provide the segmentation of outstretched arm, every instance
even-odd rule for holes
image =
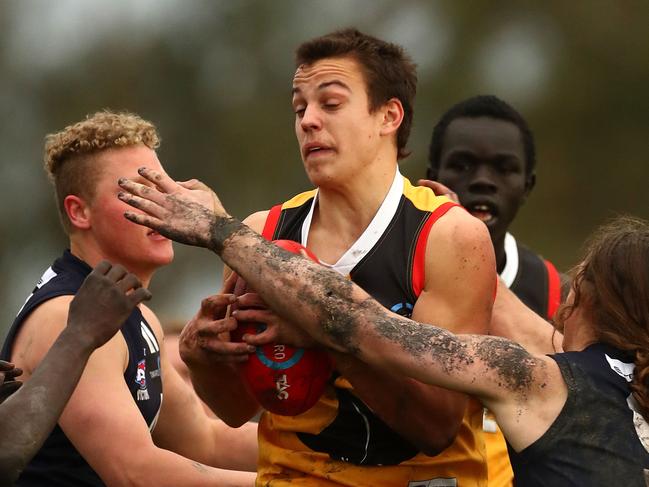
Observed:
[[[26,385],[0,405],[0,485],[10,485],[15,481],[25,466],[42,445],[53,428],[76,385],[92,352],[112,337],[137,304],[151,296],[135,276],[126,272],[121,266],[114,266],[103,260],[88,276],[70,305],[67,325]]]
[[[119,197],[147,214],[130,212],[125,215],[132,221],[154,228],[162,234],[180,242],[209,248],[217,253],[258,292],[269,306],[285,317],[305,328],[318,341],[340,352],[354,354],[368,363],[387,368],[424,382],[475,395],[495,412],[503,429],[515,448],[525,446],[538,437],[539,430],[560,407],[565,399],[565,388],[556,365],[550,358],[532,356],[520,346],[502,338],[471,335],[455,335],[441,328],[417,323],[388,311],[361,289],[335,272],[312,263],[268,243],[240,222],[227,214],[214,194],[203,185],[189,189],[179,186],[166,175],[143,169],[140,174],[155,182],[162,192],[124,180],[119,183],[130,192]],[[528,428],[517,428],[518,422],[527,422]]]

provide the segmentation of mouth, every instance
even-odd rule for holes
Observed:
[[[485,202],[477,202],[465,206],[471,215],[478,219],[487,225],[493,222],[497,217],[497,208],[493,204]]]
[[[305,160],[311,157],[316,157],[325,154],[330,153],[334,150],[332,148],[323,144],[317,143],[311,143],[304,145],[302,150],[303,156]]]
[[[161,235],[161,234],[154,230],[149,230],[151,231],[147,232],[147,237],[148,237],[154,240],[167,240],[167,238]]]

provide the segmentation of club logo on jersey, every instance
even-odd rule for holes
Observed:
[[[400,302],[393,305],[390,309],[393,312],[401,316],[405,317],[410,318],[412,314],[413,306],[411,303],[405,302]]]
[[[135,382],[138,384],[139,388],[137,391],[137,399],[138,401],[150,399],[147,388],[146,379],[146,363],[144,359],[143,359],[138,362]]]

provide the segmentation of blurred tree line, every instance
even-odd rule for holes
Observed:
[[[429,138],[436,119],[452,104],[473,94],[494,93],[519,108],[536,134],[538,161],[538,185],[513,227],[516,235],[565,270],[575,263],[584,236],[607,217],[621,212],[649,217],[647,146],[649,135],[649,38],[646,25],[649,1],[543,2],[482,1],[294,0],[275,1],[87,0],[4,0],[0,2],[0,179],[4,188],[0,210],[0,272],[0,331],[2,335],[39,276],[66,243],[41,163],[43,136],[102,108],[127,109],[155,122],[164,140],[159,154],[168,171],[178,179],[198,177],[215,188],[232,214],[242,218],[308,188],[294,137],[290,94],[294,48],[304,40],[351,24],[366,32],[404,45],[418,64],[420,78],[410,147],[414,153],[400,165],[403,173],[414,180],[424,175]],[[204,296],[220,287],[221,263],[207,252],[177,247],[177,261],[154,278],[152,306],[166,319],[187,319]]]

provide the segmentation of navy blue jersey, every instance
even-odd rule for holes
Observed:
[[[137,307],[125,322],[120,330],[128,347],[128,364],[124,374],[124,379],[138,408],[151,430],[154,426],[160,409],[162,398],[162,385],[160,373],[160,356],[159,345],[151,328]],[[72,444],[58,425],[57,425],[35,457],[28,465],[17,482],[16,486],[43,487],[67,487],[103,486],[104,484]],[[23,322],[33,310],[44,302],[55,297],[75,294],[91,270],[89,266],[66,250],[42,276],[33,292],[19,312],[10,330],[0,354],[0,358],[10,361],[13,342]],[[97,441],[112,441],[109,439],[97,439]]]
[[[595,344],[580,352],[561,353],[551,356],[557,363],[568,388],[568,397],[560,414],[547,431],[534,443],[519,453],[510,450],[510,456],[515,476],[515,485],[519,487],[552,486],[572,487],[585,486],[592,487],[603,486],[645,487],[645,469],[649,469],[648,435],[649,425],[635,410],[633,398],[630,387],[634,367],[632,358],[623,352],[605,344]]]

